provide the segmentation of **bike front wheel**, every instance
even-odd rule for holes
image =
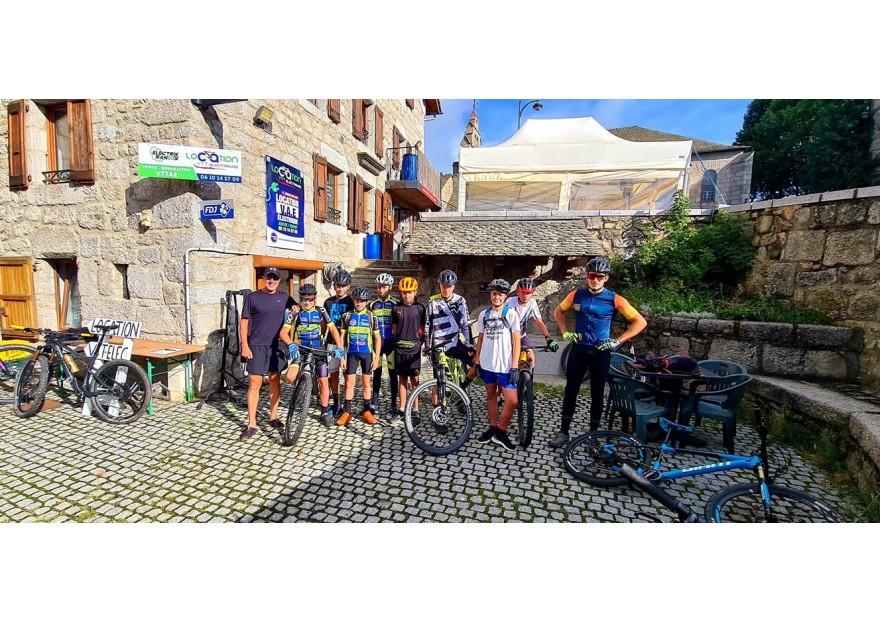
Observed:
[[[769,522],[792,523],[837,523],[846,522],[845,518],[827,504],[806,493],[799,491],[768,484],[767,488],[772,516]],[[757,483],[747,483],[729,487],[714,494],[706,504],[705,517],[708,522],[767,522],[763,497],[761,493],[761,485]]]
[[[561,357],[561,363],[563,374],[567,376],[567,372],[569,360],[574,344],[570,343],[563,349]],[[590,370],[588,366],[584,371],[584,375],[580,383],[586,382],[590,376]]]
[[[408,397],[405,410],[405,428],[413,443],[424,452],[436,456],[445,455],[455,452],[467,441],[473,426],[473,418],[470,400],[464,390],[454,383],[445,382],[444,392],[438,391],[438,405],[432,406],[432,389],[438,385],[437,379],[433,379],[419,385]],[[421,410],[419,414],[414,412],[415,400],[420,400]]]
[[[532,440],[534,429],[534,394],[532,374],[528,371],[520,371],[518,390],[518,399],[517,408],[516,425],[511,431],[515,439],[523,448],[527,448],[530,444]]]
[[[312,378],[310,372],[304,372],[299,375],[292,395],[282,436],[284,446],[292,446],[297,442],[303,431],[311,404],[311,399],[313,388]]]
[[[23,418],[30,417],[39,412],[43,405],[47,389],[49,376],[49,365],[47,356],[39,355],[36,359],[32,358],[25,362],[17,376],[14,388],[13,405],[13,412],[18,416]]]
[[[0,346],[0,404],[12,404],[14,400],[14,394],[15,382],[19,371],[32,356],[35,351],[33,347],[21,345],[9,344]]]
[[[576,478],[596,487],[609,487],[624,485],[628,480],[612,467],[610,456],[612,452],[629,463],[634,468],[648,468],[651,460],[651,450],[636,438],[619,432],[595,431],[578,436],[567,445],[563,453],[563,460],[566,470]]]
[[[136,363],[126,360],[113,360],[105,363],[94,373],[89,390],[96,395],[89,396],[96,416],[104,422],[116,424],[131,423],[140,418],[147,409],[151,400],[151,388],[145,371]]]

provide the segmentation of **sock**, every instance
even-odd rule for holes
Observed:
[[[365,411],[370,410],[371,410],[371,399],[364,399],[363,402],[363,407]]]
[[[344,411],[349,413],[351,412],[352,404],[352,400],[345,399],[344,404]]]
[[[373,374],[372,387],[374,396],[378,396],[380,394],[381,384],[381,366],[377,368]]]
[[[398,402],[398,377],[396,372],[389,371],[390,381],[390,396],[392,405],[396,405]],[[374,392],[374,395],[378,395],[378,394]]]
[[[334,410],[338,410],[339,404],[339,394],[333,394],[332,397],[333,406]]]

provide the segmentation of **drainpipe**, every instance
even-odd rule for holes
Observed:
[[[196,248],[187,248],[184,255],[184,295],[186,344],[191,344],[194,336],[191,324],[191,317],[188,280],[189,274],[189,256],[190,252],[201,252],[231,255],[246,256],[251,254],[246,252],[229,251],[221,249],[207,248]]]

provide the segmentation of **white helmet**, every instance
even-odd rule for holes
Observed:
[[[387,273],[380,273],[376,278],[376,284],[381,285],[393,286],[394,282],[393,276]]]

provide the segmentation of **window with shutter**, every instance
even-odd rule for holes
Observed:
[[[27,172],[26,149],[26,119],[27,103],[23,100],[12,102],[7,106],[9,167],[9,189],[24,189],[28,187],[29,177]]]
[[[368,192],[368,188],[364,183],[363,179],[358,176],[356,180],[356,195],[357,199],[356,210],[356,223],[355,232],[367,232],[369,225],[366,219],[367,214]]]
[[[358,201],[357,190],[358,186],[356,177],[349,173],[348,180],[348,197],[347,228],[353,232],[357,232],[357,209]]]
[[[327,102],[328,117],[335,123],[341,123],[341,108],[339,99],[328,99]]]
[[[314,185],[314,220],[324,223],[327,219],[327,182],[328,172],[326,159],[316,154],[314,157],[314,168],[315,172]]]
[[[383,139],[384,132],[383,113],[377,106],[375,110],[375,154],[381,159],[383,156],[383,150],[384,146]]]
[[[393,146],[392,169],[400,171],[401,159],[400,149],[402,141],[402,136],[397,128],[393,127]]]
[[[90,103],[89,100],[72,100],[67,102],[67,113],[69,128],[70,154],[70,180],[79,183],[94,183],[95,179],[94,160],[94,152]]]
[[[363,140],[363,127],[364,123],[363,116],[362,100],[358,99],[354,99],[352,102],[352,133],[355,138],[359,140]]]

